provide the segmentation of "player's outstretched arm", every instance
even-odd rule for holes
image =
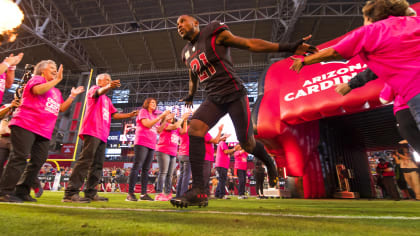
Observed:
[[[245,49],[254,52],[291,52],[297,54],[303,54],[306,52],[317,52],[318,50],[314,47],[304,42],[312,37],[310,35],[295,42],[291,43],[275,43],[260,39],[252,38],[245,38],[234,35],[229,31],[225,30],[218,35],[216,42],[219,45],[223,45],[237,48],[241,49]]]

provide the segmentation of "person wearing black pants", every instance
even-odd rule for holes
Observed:
[[[80,156],[75,164],[66,189],[62,202],[81,203],[88,203],[91,201],[108,201],[107,198],[99,196],[96,188],[100,181],[103,173],[102,169],[105,156],[106,142],[109,135],[111,121],[111,117],[115,119],[124,119],[133,117],[137,115],[137,110],[130,113],[118,113],[116,108],[113,105],[110,98],[105,94],[110,90],[121,86],[119,80],[111,81],[111,77],[108,73],[100,74],[96,78],[96,84],[89,89],[87,96],[87,100],[86,113],[82,123],[82,127],[79,136],[84,142]],[[80,189],[85,181],[86,177],[85,199],[79,196]]]
[[[184,63],[189,69],[190,80],[189,85],[189,94],[181,100],[185,102],[186,106],[192,106],[194,94],[197,90],[199,80],[208,96],[193,115],[189,131],[190,143],[190,157],[193,185],[191,190],[181,197],[172,199],[171,203],[175,206],[182,207],[190,205],[207,206],[208,200],[203,179],[203,166],[205,153],[204,136],[225,114],[229,114],[233,122],[237,136],[241,146],[245,150],[264,162],[268,169],[270,177],[270,185],[274,186],[277,182],[278,173],[273,159],[269,156],[261,142],[256,141],[254,137],[249,105],[246,89],[238,75],[236,74],[231,60],[230,47],[248,50],[254,52],[271,52],[286,51],[298,54],[302,54],[309,50],[314,52],[318,50],[303,42],[311,37],[309,36],[294,43],[274,43],[259,39],[247,39],[233,35],[226,24],[214,21],[201,30],[197,19],[189,15],[182,15],[177,19],[178,33],[184,40],[189,41],[182,51],[181,55]]]
[[[40,62],[35,66],[33,79],[32,77],[26,85],[22,97],[22,103],[19,108],[15,111],[13,119],[10,121],[12,150],[8,163],[0,180],[0,201],[10,202],[33,201],[37,201],[30,196],[30,189],[34,184],[40,169],[48,157],[48,150],[49,144],[59,112],[63,112],[68,109],[76,96],[84,91],[84,87],[72,88],[71,94],[67,100],[63,101],[60,91],[55,86],[63,79],[63,69],[62,65],[57,72],[56,62],[49,60],[45,60]],[[31,157],[29,163],[26,161],[29,155]]]
[[[257,193],[259,199],[265,198],[264,195],[263,189],[265,174],[265,170],[263,166],[262,167],[262,162],[258,160],[256,163],[255,168],[256,189],[256,193]]]

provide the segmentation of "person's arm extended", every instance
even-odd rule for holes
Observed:
[[[150,128],[165,117],[165,116],[169,114],[170,112],[171,111],[167,110],[161,114],[156,118],[152,120],[144,118],[145,119],[141,119],[141,121],[142,125],[148,128]]]
[[[110,82],[111,83],[107,85],[98,89],[99,90],[96,90],[93,96],[96,97],[98,97],[102,95],[107,93],[110,90],[121,86],[120,81],[121,80],[114,80]]]
[[[368,68],[368,69],[365,70],[359,73],[355,76],[347,83],[340,84],[336,86],[335,91],[343,96],[347,94],[352,90],[363,86],[370,81],[377,79],[378,77],[375,73]]]
[[[136,116],[138,111],[133,111],[129,113],[113,113],[112,116],[113,119],[125,119],[129,118],[134,117]]]
[[[79,86],[78,88],[74,88],[74,86],[71,90],[71,93],[69,97],[60,105],[60,112],[64,112],[65,111],[69,108],[76,97],[76,96],[85,91],[83,86]]]
[[[311,38],[311,34],[300,40],[292,43],[278,43],[270,42],[265,40],[253,38],[245,38],[233,35],[229,30],[225,30],[220,33],[217,37],[216,42],[219,45],[223,45],[248,50],[252,52],[291,52],[297,54],[303,54],[308,51],[315,52],[318,50],[316,48],[308,44],[304,43],[307,40]]]
[[[222,151],[226,154],[230,154],[229,155],[235,152],[236,150],[233,148],[229,149],[226,149]]]
[[[327,49],[322,50],[317,53],[301,58],[292,57],[290,58],[294,60],[292,67],[291,65],[290,69],[295,71],[297,72],[301,72],[300,71],[304,65],[309,65],[321,62],[328,61],[338,60],[342,60],[343,58],[335,49],[331,48],[327,48]]]

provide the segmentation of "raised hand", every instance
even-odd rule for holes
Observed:
[[[11,66],[15,66],[20,63],[20,62],[22,59],[24,54],[22,53],[17,54],[19,55],[14,56],[14,54],[10,54],[9,57],[7,57],[3,60]]]
[[[138,110],[134,110],[136,111],[133,111],[129,113],[130,117],[134,117],[138,115]]]
[[[113,80],[112,82],[111,80],[110,87],[111,88],[113,89],[121,86],[120,80]]]
[[[57,75],[55,79],[59,81],[61,81],[63,78],[63,65],[61,64],[57,73]]]
[[[71,91],[71,95],[74,97],[84,92],[85,90],[83,86],[80,86],[76,88],[72,87]]]

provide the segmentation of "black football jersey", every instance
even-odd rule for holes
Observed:
[[[218,100],[223,99],[223,97],[230,96],[234,93],[246,91],[244,88],[243,83],[233,68],[230,52],[230,48],[223,45],[216,45],[216,39],[218,34],[225,30],[229,30],[228,26],[215,20],[202,29],[200,31],[199,35],[185,46],[182,51],[182,60],[186,65],[197,77],[209,97]]]

